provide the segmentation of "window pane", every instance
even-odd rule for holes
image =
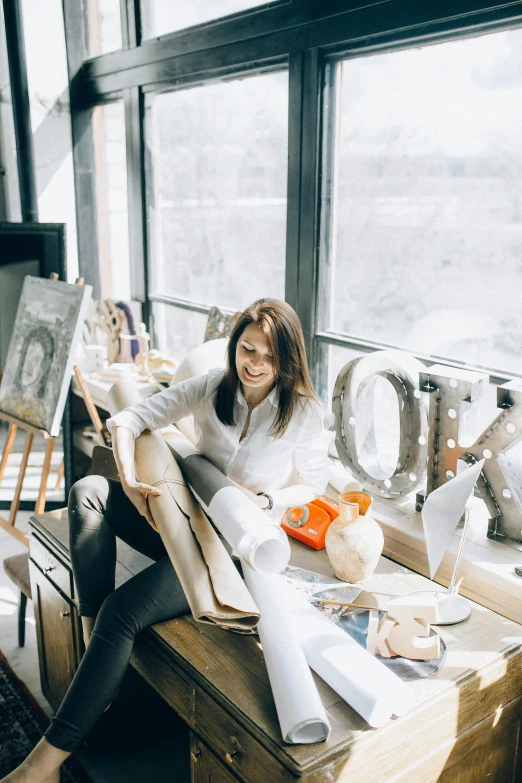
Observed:
[[[0,220],[21,221],[21,209],[18,176],[16,147],[8,62],[3,11],[3,6],[0,2],[0,159],[4,172],[2,177],[3,187],[0,181]]]
[[[150,96],[147,103],[146,134],[149,153],[148,190],[151,291],[241,310],[261,295],[284,299],[286,223],[286,202],[288,79],[286,73],[276,73]]]
[[[86,11],[87,11],[88,43],[89,56],[93,57],[117,50],[122,48],[120,0],[87,0]]]
[[[218,3],[214,0],[141,0],[141,5],[143,36],[148,38],[162,35],[217,19],[262,5],[261,0],[222,0]]]
[[[95,155],[97,220],[100,272],[102,297],[128,301],[131,297],[128,226],[125,127],[124,106],[122,100],[114,103],[96,107],[93,112]]]
[[[322,393],[323,398],[327,404],[328,409],[332,410],[332,401],[334,388],[338,375],[343,368],[349,361],[362,355],[362,353],[350,347],[345,347],[334,345],[325,345],[323,349],[325,354],[327,371],[326,377],[321,385]]]
[[[324,194],[323,211],[327,212],[329,198],[334,194],[335,214],[330,216],[332,266],[330,318],[323,312],[323,325],[364,338],[398,345],[414,351],[446,356],[476,364],[504,369],[508,373],[522,373],[522,313],[519,294],[522,277],[522,159],[519,118],[522,114],[522,81],[520,77],[521,30],[515,30],[473,39],[347,61],[338,66],[337,78],[341,80],[339,96],[339,126],[333,186]]]
[[[196,312],[160,303],[152,302],[152,327],[151,344],[167,356],[173,358],[178,362],[194,348],[204,342],[205,330],[208,318],[206,314]]]
[[[63,13],[61,0],[48,0],[44,4],[38,0],[22,0],[22,9],[33,143],[36,170],[39,222],[59,222],[66,223],[68,279],[74,279],[78,272],[74,179],[73,173],[71,127]],[[52,55],[48,48],[52,40]]]

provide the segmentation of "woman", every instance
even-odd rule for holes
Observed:
[[[122,484],[94,475],[76,482],[69,497],[70,551],[87,649],[72,683],[46,734],[26,760],[0,783],[58,783],[60,766],[79,744],[113,699],[127,667],[136,634],[149,625],[179,616],[190,611],[181,587],[151,516],[147,499],[162,492],[136,480],[134,464],[134,441],[144,429],[155,430],[193,413],[199,451],[206,456],[262,508],[276,510],[280,517],[283,507],[307,503],[326,488],[327,447],[331,437],[324,427],[324,412],[314,393],[308,370],[301,326],[293,309],[282,301],[261,299],[246,309],[240,316],[229,340],[227,370],[214,370],[171,387],[114,416],[107,423],[112,432],[114,452]],[[114,591],[115,535],[156,561]]]

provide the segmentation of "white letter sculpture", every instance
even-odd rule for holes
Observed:
[[[363,485],[368,491],[372,490],[385,497],[395,497],[409,493],[418,485],[424,475],[426,463],[427,413],[419,391],[418,379],[425,366],[413,357],[397,351],[381,351],[349,361],[339,374],[335,386],[332,405],[335,418],[336,446],[342,463]],[[373,411],[364,418],[365,434],[360,455],[357,449],[355,433],[357,400],[360,395],[379,375],[391,383],[398,397],[400,426],[400,443],[397,464],[393,475],[388,478],[377,478],[369,473],[361,463],[362,455],[368,455],[375,461],[377,448],[373,420]]]

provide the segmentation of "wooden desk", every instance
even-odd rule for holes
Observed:
[[[333,727],[329,742],[298,746],[283,744],[258,637],[244,637],[198,623],[187,617],[156,625],[140,636],[132,657],[132,664],[191,728],[191,777],[194,783],[231,783],[235,781],[280,783],[301,780],[310,783],[482,783],[515,783],[522,780],[522,767],[518,750],[522,709],[522,627],[476,604],[468,621],[441,631],[447,645],[447,661],[440,673],[412,684],[417,701],[413,709],[402,717],[374,731],[318,677],[317,683]],[[38,560],[38,544],[51,550],[64,566],[69,568],[66,518],[58,511],[31,520],[31,535]],[[382,558],[368,588],[396,592],[427,588],[432,582]],[[325,553],[317,553],[295,542],[292,563],[332,575]],[[124,581],[150,561],[125,547],[119,554],[118,581]],[[41,579],[41,567],[34,561],[31,570]],[[74,610],[74,593],[68,600]]]

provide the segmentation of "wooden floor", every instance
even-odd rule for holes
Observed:
[[[43,696],[40,683],[33,606],[31,601],[27,602],[26,625],[26,639],[24,648],[18,647],[18,634],[17,625],[19,592],[6,575],[0,563],[0,649],[6,657],[10,665],[17,675],[27,686],[47,715],[51,715],[52,711],[50,706]],[[0,528],[0,561],[12,555],[27,551],[26,546],[13,537],[6,531]],[[19,512],[17,520],[17,527],[25,532],[31,512]]]

